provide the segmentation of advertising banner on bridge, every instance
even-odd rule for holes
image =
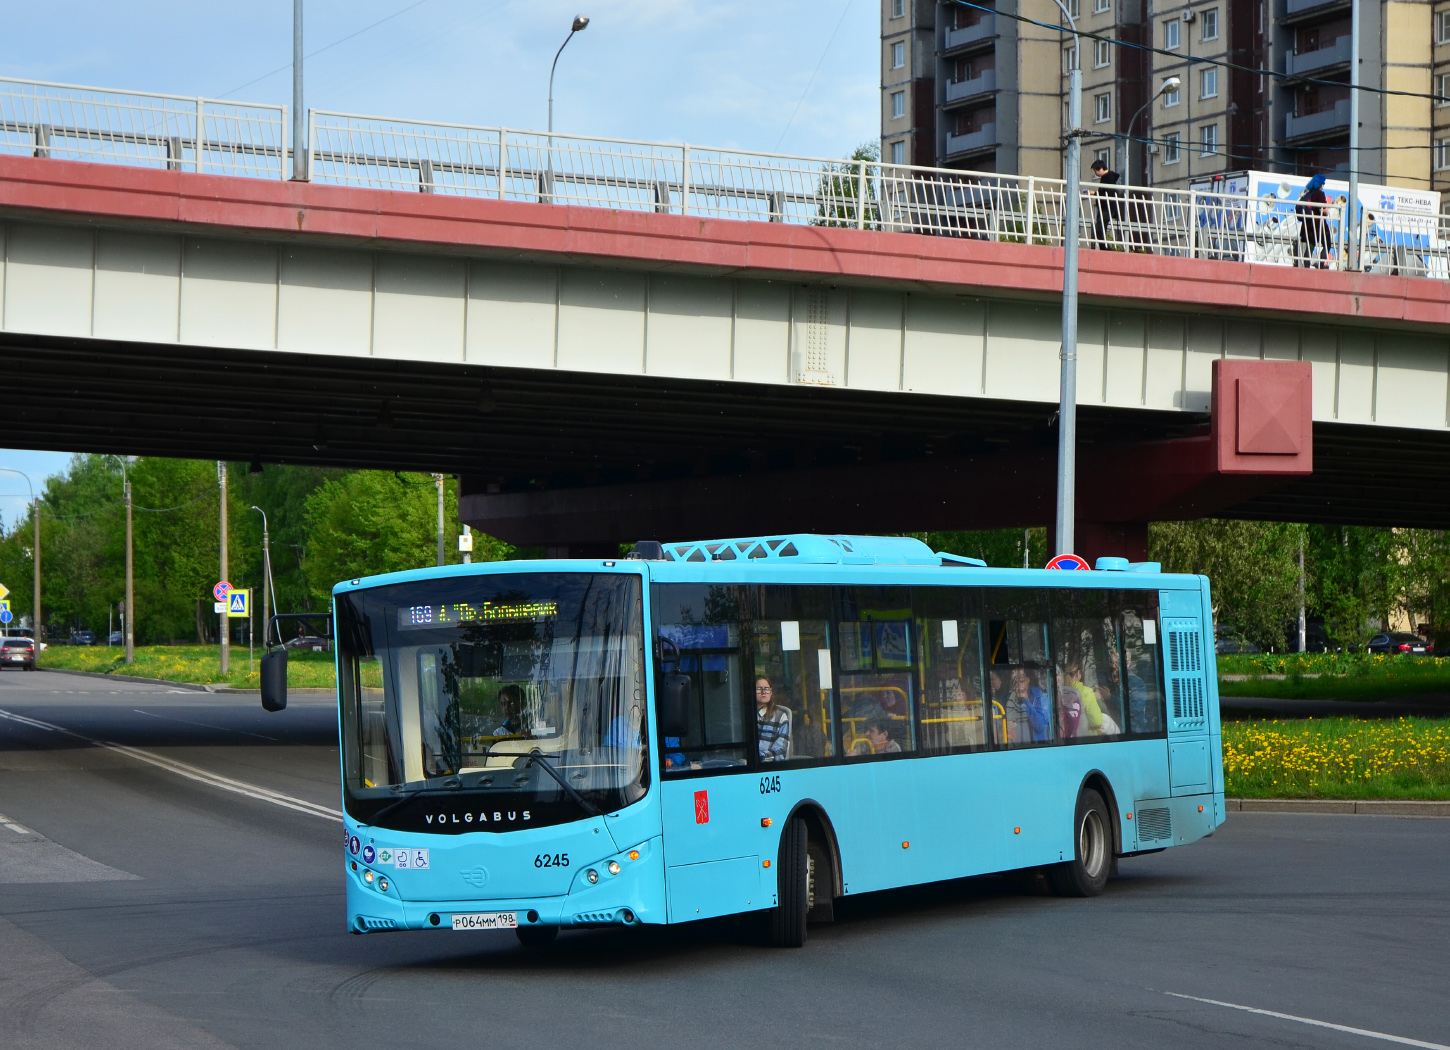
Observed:
[[[1231,257],[1247,262],[1276,265],[1303,265],[1304,225],[1296,207],[1311,177],[1249,170],[1193,180],[1191,190],[1221,196],[1198,207],[1199,242],[1216,250],[1217,257]],[[1449,276],[1438,228],[1441,199],[1440,192],[1363,182],[1358,185],[1359,214],[1363,216],[1362,265],[1369,272],[1398,272],[1403,269],[1442,278]],[[1326,224],[1326,263],[1337,268],[1346,240],[1341,220],[1349,198],[1349,186],[1346,180],[1328,179],[1322,185],[1333,216]]]

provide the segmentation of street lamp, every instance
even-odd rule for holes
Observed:
[[[552,162],[553,158],[553,92],[555,72],[560,55],[575,34],[584,30],[589,25],[590,19],[583,15],[576,15],[571,25],[571,31],[554,56],[549,78],[547,127],[548,133],[548,181],[546,201],[552,204],[553,174]]]
[[[39,516],[39,505],[34,493],[33,485],[27,474],[17,469],[8,467],[0,467],[0,471],[17,474],[26,479],[30,493],[34,530],[33,553],[33,637],[37,653],[42,642],[41,611],[41,542]]]
[[[109,456],[120,464],[123,475],[123,492],[126,510],[126,539],[125,602],[122,615],[125,644],[125,662],[129,665],[134,663],[134,597],[133,574],[134,569],[133,550],[133,508],[132,491],[127,472],[127,466],[136,463],[136,457],[121,457],[113,454]]]
[[[1172,91],[1176,91],[1181,85],[1180,77],[1174,75],[1166,78],[1157,92],[1134,113],[1127,126],[1127,134],[1129,154],[1131,159],[1134,139],[1133,134],[1133,127],[1138,118],[1160,97]],[[1148,169],[1148,156],[1145,142],[1143,153],[1144,186],[1151,185],[1151,174]],[[1131,169],[1128,177],[1131,182],[1132,176]]]
[[[1074,545],[1075,503],[1076,382],[1078,320],[1078,296],[1081,103],[1082,84],[1079,41],[1074,20],[1062,0],[1054,0],[1074,37],[1074,60],[1069,71],[1069,105],[1064,220],[1064,261],[1060,387],[1056,531],[1056,554],[1071,553]]]
[[[264,651],[267,643],[267,627],[269,620],[269,610],[275,607],[275,588],[272,577],[272,572],[270,560],[270,546],[268,520],[265,511],[254,505],[249,508],[262,515],[264,528],[263,542],[264,568],[263,605]],[[271,603],[269,606],[268,597],[269,589],[271,593]]]

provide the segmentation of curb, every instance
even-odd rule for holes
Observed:
[[[41,671],[118,681],[136,682],[211,694],[260,697],[260,689],[248,689],[216,684],[199,684],[112,673],[91,672],[69,669],[37,667]],[[335,696],[335,690],[329,688],[297,687],[288,689],[289,695],[306,696]]]
[[[1450,817],[1450,801],[1380,800],[1249,799],[1225,799],[1226,811],[1238,812],[1341,814],[1423,817]]]
[[[38,671],[104,679],[112,681],[127,681],[158,685],[200,692],[210,692],[207,686],[193,683],[187,683],[136,676],[44,667],[37,667]]]

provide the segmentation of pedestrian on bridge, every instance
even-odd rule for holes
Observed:
[[[1324,174],[1317,174],[1309,180],[1296,205],[1296,213],[1299,219],[1298,246],[1300,250],[1296,252],[1295,265],[1313,268],[1327,268],[1328,241],[1326,234],[1326,215],[1328,200],[1324,191],[1325,178]],[[1318,250],[1322,243],[1326,258],[1322,260],[1318,258]]]
[[[1089,193],[1099,198],[1094,206],[1094,246],[1101,249],[1111,249],[1111,226],[1121,218],[1119,198],[1122,192],[1115,189],[1103,189],[1089,190]],[[1100,158],[1093,162],[1091,168],[1099,187],[1115,186],[1121,182],[1121,175],[1113,170]]]

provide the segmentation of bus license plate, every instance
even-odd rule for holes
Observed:
[[[516,913],[510,912],[490,913],[454,914],[452,918],[452,930],[457,931],[515,929],[518,925]]]

